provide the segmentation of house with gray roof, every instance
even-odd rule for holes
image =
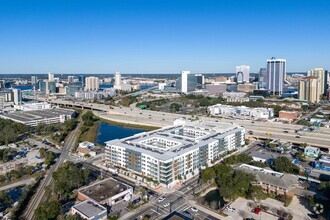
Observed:
[[[287,174],[274,171],[267,169],[254,166],[246,164],[242,164],[237,168],[251,174],[255,175],[257,181],[252,184],[256,185],[261,186],[264,192],[267,193],[273,193],[276,195],[285,195],[289,194],[291,189],[295,187],[295,186],[298,182],[298,177],[295,175]]]

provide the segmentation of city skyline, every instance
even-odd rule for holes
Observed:
[[[178,73],[182,70],[189,70],[193,72],[235,72],[235,67],[243,63],[252,67],[250,72],[258,72],[259,68],[266,67],[266,60],[272,57],[287,59],[287,72],[304,72],[317,67],[330,69],[327,53],[330,49],[329,30],[323,27],[330,26],[330,4],[326,1],[289,1],[266,2],[258,0],[248,1],[148,1],[78,1],[37,1],[18,1],[0,2],[0,26],[3,31],[2,36],[0,63],[0,73],[45,73],[49,72],[62,73],[112,73],[118,71],[125,73]],[[315,10],[319,13],[309,13]]]

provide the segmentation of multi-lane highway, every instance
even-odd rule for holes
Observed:
[[[79,123],[77,127],[74,131],[70,133],[66,140],[60,156],[57,160],[56,164],[51,167],[47,172],[45,177],[40,184],[35,195],[33,196],[28,205],[26,211],[25,209],[24,217],[29,220],[32,220],[34,216],[35,212],[35,210],[45,198],[45,187],[52,184],[53,181],[52,174],[54,172],[65,162],[70,152],[71,148],[75,143],[78,136],[79,129],[81,125],[81,123]]]
[[[320,147],[329,151],[330,147],[329,143],[330,129],[326,128],[320,128],[310,132],[300,132],[296,133],[296,131],[301,129],[304,126],[291,124],[284,124],[280,122],[266,122],[236,119],[220,119],[203,116],[198,119],[207,120],[229,122],[237,123],[246,128],[248,136],[252,136],[258,138],[274,138],[295,143],[306,143],[310,145]],[[97,115],[103,118],[124,123],[138,124],[162,127],[173,124],[174,119],[182,117],[189,117],[191,116],[170,113],[146,110],[140,110],[139,108],[123,107],[117,107],[100,104],[68,101],[59,99],[52,100],[48,100],[48,102],[53,104],[71,107],[75,107],[94,110]],[[248,131],[252,131],[254,134],[248,134]],[[39,99],[44,101],[47,99]]]

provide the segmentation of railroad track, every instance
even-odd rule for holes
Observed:
[[[35,194],[30,201],[26,210],[25,211],[23,215],[25,219],[30,220],[34,219],[35,210],[39,205],[45,198],[45,187],[53,183],[52,173],[56,171],[65,161],[70,152],[71,148],[75,143],[78,137],[78,133],[82,123],[79,123],[77,127],[74,131],[70,133],[66,140],[66,144],[64,146],[62,150],[62,152],[56,163],[47,171],[46,176],[42,181]]]

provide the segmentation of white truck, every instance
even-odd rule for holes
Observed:
[[[119,174],[119,169],[118,168],[114,168],[110,167],[109,166],[108,171],[114,174]]]

